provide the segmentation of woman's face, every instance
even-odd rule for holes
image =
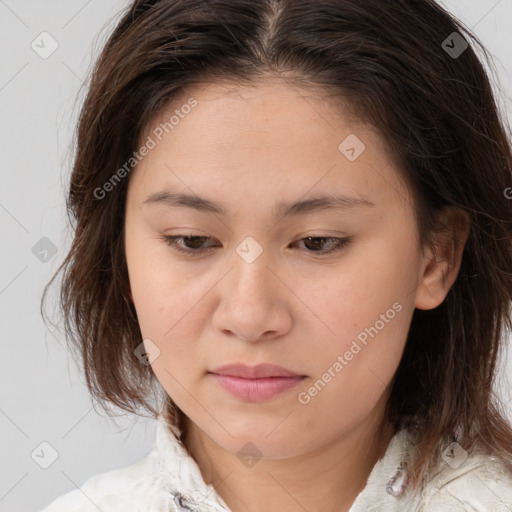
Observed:
[[[278,79],[252,87],[209,85],[192,89],[150,126],[140,145],[146,144],[148,153],[131,175],[127,199],[125,241],[131,293],[153,371],[167,393],[190,420],[219,445],[234,454],[250,441],[267,458],[284,458],[314,450],[364,424],[383,418],[387,388],[399,364],[414,308],[422,306],[420,281],[426,262],[419,244],[410,195],[402,183],[378,136],[365,125],[351,123],[341,110],[314,93],[295,88]],[[282,366],[302,379],[269,378],[258,383],[214,376],[211,372],[223,365],[240,363],[253,367],[265,363]],[[239,386],[237,396],[223,387],[221,380]],[[201,237],[174,239],[175,246],[169,244],[164,237]],[[343,196],[359,198],[361,202],[334,199]],[[282,383],[285,390],[272,394]]]

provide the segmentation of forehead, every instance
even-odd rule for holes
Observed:
[[[265,142],[271,147],[280,144],[291,146],[305,138],[313,144],[316,140],[324,140],[329,133],[328,144],[336,143],[344,131],[358,132],[362,138],[372,137],[374,145],[379,144],[379,150],[387,151],[379,136],[372,126],[363,122],[356,116],[353,106],[347,101],[317,84],[295,84],[287,78],[268,76],[250,84],[236,84],[224,81],[196,84],[173,98],[145,128],[141,140],[159,128],[166,143],[175,142],[173,150],[186,149],[180,144],[184,141],[191,143],[193,138],[204,142],[204,146],[237,148],[249,139],[254,143]],[[192,100],[195,104],[193,108],[188,107]]]
[[[260,198],[290,194],[290,201],[304,195],[307,191],[345,193],[389,201],[393,191],[402,195],[406,193],[380,136],[372,127],[356,120],[351,109],[329,97],[321,88],[299,88],[282,79],[274,79],[248,86],[225,83],[202,84],[189,89],[179,96],[148,125],[141,140],[141,145],[150,136],[156,144],[142,160],[130,180],[140,193],[140,201],[167,186],[175,189],[177,185],[183,189],[202,196],[225,197],[232,189],[238,198]],[[356,154],[350,155],[345,150],[355,149]],[[193,108],[184,107],[195,103]]]

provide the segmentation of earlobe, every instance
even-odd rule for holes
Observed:
[[[436,231],[432,244],[425,249],[424,261],[419,276],[419,283],[416,293],[415,308],[425,310],[434,309],[442,303],[456,279],[460,269],[464,247],[469,236],[470,224],[470,218],[466,211],[454,207],[448,207],[442,212],[440,220],[441,228]]]

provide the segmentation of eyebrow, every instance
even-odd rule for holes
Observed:
[[[316,211],[327,210],[347,210],[365,208],[375,208],[375,204],[367,198],[357,195],[324,194],[320,195],[315,195],[292,203],[282,202],[278,203],[274,209],[274,214],[275,218],[300,215]],[[195,195],[191,195],[183,193],[174,193],[168,189],[151,194],[143,201],[143,205],[148,205],[159,204],[171,207],[185,207],[194,209],[200,212],[218,214],[224,216],[228,214],[227,210],[224,206],[209,199]]]

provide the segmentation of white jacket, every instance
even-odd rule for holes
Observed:
[[[120,469],[98,474],[88,479],[81,487],[58,497],[41,512],[230,512],[229,508],[211,485],[206,485],[198,466],[179,439],[180,431],[174,426],[169,426],[161,414],[158,419],[156,444],[149,454],[135,464]],[[512,512],[512,473],[501,464],[481,454],[472,454],[462,464],[460,456],[455,462],[442,462],[439,472],[433,476],[421,494],[409,495],[407,488],[401,495],[397,495],[400,491],[389,494],[391,483],[395,489],[400,489],[400,478],[393,480],[410,446],[410,437],[406,431],[400,431],[392,439],[384,456],[375,465],[362,492],[358,496],[348,512]]]

